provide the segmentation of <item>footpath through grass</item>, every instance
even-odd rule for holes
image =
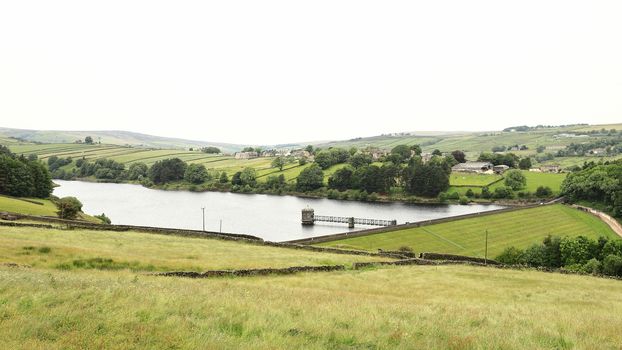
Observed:
[[[546,235],[569,236],[575,236],[582,235],[596,239],[601,236],[612,238],[619,238],[607,225],[594,216],[563,205],[553,205],[459,220],[416,228],[406,229],[322,243],[317,245],[323,246],[362,249],[373,251],[378,249],[395,250],[406,245],[417,252],[430,252],[447,253],[483,257],[485,248],[485,233],[488,229],[488,251],[489,257],[493,257],[502,252],[504,248],[511,246],[519,248],[525,248],[535,243],[540,243]]]
[[[4,349],[76,349],[87,348],[130,349],[159,348],[194,349],[470,349],[619,349],[622,339],[620,328],[622,324],[622,282],[600,278],[465,266],[445,266],[393,267],[371,270],[244,278],[192,279],[146,276],[125,271],[59,271],[8,267],[0,265],[0,336]]]

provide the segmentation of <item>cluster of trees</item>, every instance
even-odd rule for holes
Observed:
[[[504,146],[505,145],[497,146],[493,146],[491,149],[492,152],[504,152],[507,150],[526,150],[530,149],[525,145],[522,145],[514,144],[516,145]]]
[[[617,160],[600,164],[590,163],[586,163],[582,170],[571,173],[567,176],[562,184],[561,189],[562,194],[571,202],[580,201],[584,201],[595,202],[602,206],[613,215],[618,217],[622,217],[622,160]]]
[[[201,151],[201,152],[209,154],[217,154],[221,153],[221,150],[219,148],[211,146],[207,146],[209,147],[204,147],[200,149]]]
[[[323,150],[316,153],[315,158],[315,162],[321,169],[325,170],[334,165],[348,162],[352,154],[347,150],[340,148],[332,148],[328,150]]]
[[[433,197],[449,188],[449,176],[452,166],[458,162],[453,156],[442,157],[440,153],[432,158],[425,164],[420,157],[421,151],[419,146],[398,145],[384,159],[381,165],[372,164],[371,156],[360,153],[353,154],[348,160],[348,165],[334,172],[328,179],[328,188],[336,191],[359,190],[368,193],[386,193],[396,186],[401,186],[406,194]]]
[[[0,194],[21,197],[28,197],[47,198],[51,194],[53,187],[50,173],[46,167],[34,157],[26,158],[23,155],[18,157],[10,151],[7,147],[0,145]]]
[[[502,263],[512,265],[524,265],[533,267],[562,268],[572,271],[596,274],[601,274],[622,277],[622,241],[618,239],[609,239],[604,237],[594,240],[583,236],[573,237],[567,237],[547,236],[541,244],[535,244],[524,250],[513,247],[507,248],[495,259]]]
[[[74,176],[83,177],[93,176],[98,179],[109,180],[123,180],[127,178],[127,175],[124,164],[115,161],[110,159],[98,159],[92,163],[82,159],[77,159],[76,164],[77,170]]]
[[[519,168],[525,170],[529,170],[532,166],[532,161],[530,157],[526,157],[522,158],[513,153],[490,153],[484,152],[479,155],[478,160],[479,161],[489,162],[496,166],[497,165],[505,165],[511,168]]]
[[[622,136],[615,137],[617,138],[603,139],[587,143],[572,143],[556,153],[558,157],[578,156],[593,155],[595,149],[602,149],[605,151],[601,155],[614,156],[622,153]]]
[[[503,154],[497,153],[491,153],[483,152],[478,156],[478,161],[489,162],[496,166],[497,165],[506,165],[511,168],[516,168],[519,161],[520,161],[520,157],[513,153],[507,153]]]
[[[52,172],[53,172],[62,167],[71,163],[72,161],[72,157],[60,158],[56,156],[51,156],[47,159],[48,169]],[[35,154],[30,156],[35,156],[36,158]]]

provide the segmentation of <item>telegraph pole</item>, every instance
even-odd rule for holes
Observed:
[[[200,208],[202,209],[202,224],[203,222],[202,227],[204,232],[205,230],[205,207]]]
[[[486,230],[485,233],[485,265],[487,265],[487,260],[488,244],[488,230]]]

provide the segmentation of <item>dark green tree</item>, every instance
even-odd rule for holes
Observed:
[[[454,150],[456,151],[451,152],[451,154],[455,160],[459,163],[465,163],[466,161],[466,157],[465,153],[459,150]]]
[[[168,182],[182,180],[184,177],[187,166],[187,164],[178,158],[172,158],[158,161],[149,168],[148,176],[151,181],[156,184],[160,184]]]
[[[184,180],[191,183],[195,184],[199,184],[203,183],[207,180],[209,176],[207,170],[203,164],[191,164],[187,166],[184,175]]]
[[[316,164],[312,164],[312,165],[305,169],[301,172],[296,180],[297,181],[296,186],[297,190],[303,192],[312,191],[320,188],[323,186],[323,182],[324,174],[320,166]]]
[[[282,171],[285,164],[286,163],[284,158],[280,156],[277,156],[279,157],[274,158],[271,164],[272,167],[277,168],[280,170],[278,171]]]
[[[358,168],[361,167],[366,166],[372,163],[372,156],[368,154],[358,153],[350,157],[349,162],[354,168]]]
[[[521,159],[518,164],[519,168],[523,170],[529,170],[532,166],[532,162],[530,157],[526,157]]]
[[[127,177],[128,179],[133,181],[135,180],[139,180],[147,176],[148,171],[148,167],[146,164],[139,162],[135,162],[137,163],[132,163],[129,168],[127,173]]]
[[[352,168],[348,167],[344,167],[336,171],[329,177],[328,182],[328,187],[332,189],[337,189],[335,190],[343,191],[354,188],[355,186],[354,176],[354,172]]]
[[[416,166],[410,166],[406,168],[403,175],[406,193],[429,197],[435,197],[449,188],[449,174],[440,166],[432,164],[424,164]]]
[[[509,187],[513,190],[520,190],[526,186],[526,177],[521,171],[517,170],[508,170],[504,175],[505,179],[504,180],[505,185]]]

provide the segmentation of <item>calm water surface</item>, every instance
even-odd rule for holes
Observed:
[[[53,180],[61,186],[54,189],[54,195],[61,197],[68,196],[76,196],[84,205],[83,210],[91,215],[105,213],[116,224],[138,225],[190,229],[202,229],[202,207],[205,207],[205,229],[211,231],[219,231],[222,220],[222,232],[251,234],[272,241],[282,241],[349,231],[346,224],[317,223],[310,227],[301,225],[301,210],[307,206],[313,207],[316,215],[326,215],[394,220],[400,223],[421,221],[502,208],[496,205],[421,205],[398,203],[373,203],[319,199],[300,198],[292,196],[281,196],[211,192],[167,191],[149,189],[138,185],[122,184],[90,183],[88,182]],[[359,226],[351,231],[370,227]]]

